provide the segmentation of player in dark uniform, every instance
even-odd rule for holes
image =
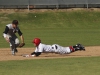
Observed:
[[[17,36],[15,35],[16,31],[19,35],[21,39],[21,43],[24,43],[24,38],[21,31],[20,30],[18,26],[18,21],[17,20],[13,20],[12,23],[13,24],[10,24],[6,25],[6,27],[3,33],[3,35],[6,41],[10,44],[12,55],[15,55],[16,52],[18,52],[16,48],[19,46],[19,40]]]

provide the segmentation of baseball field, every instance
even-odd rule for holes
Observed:
[[[0,75],[45,75],[90,75],[100,75],[100,40],[99,42],[100,38],[100,11],[86,10],[68,11],[66,10],[50,10],[46,11],[42,10],[42,11],[22,12],[0,12],[0,36],[1,34],[0,41]],[[29,54],[34,51],[35,48],[32,43],[33,38],[37,37],[41,38],[43,44],[58,44],[62,46],[67,46],[74,45],[78,43],[80,43],[84,45],[86,49],[86,51],[80,51],[74,52],[70,54],[63,55],[51,53],[49,55],[48,53],[46,54],[43,53],[40,57],[32,57],[26,58],[21,56],[24,54]],[[10,50],[9,45],[4,39],[2,36],[2,32],[4,31],[5,25],[6,25],[12,22],[13,19],[15,19],[19,20],[19,26],[24,36],[26,45],[22,48],[18,48],[18,53],[15,55],[17,56],[12,56]]]

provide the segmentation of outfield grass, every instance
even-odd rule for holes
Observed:
[[[100,35],[100,16],[100,12],[92,11],[93,12],[87,11],[76,11],[72,12],[51,12],[25,13],[13,13],[9,14],[5,13],[0,13],[0,36],[1,34],[0,41],[0,48],[9,47],[9,46],[5,41],[2,36],[2,33],[4,29],[6,24],[10,23],[13,19],[18,19],[20,23],[20,29],[23,31],[25,39],[26,46],[24,47],[33,47],[33,45],[31,43],[32,39],[36,37],[37,37],[41,38],[43,43],[50,44],[58,43],[59,44],[65,46],[73,45],[77,43],[81,43],[86,46],[95,46],[100,45],[99,39]],[[100,65],[99,67],[100,61],[100,57],[79,57],[77,58],[69,58],[51,59],[44,59],[26,60],[7,61],[0,61],[0,75],[100,75]]]
[[[86,46],[95,46],[100,45],[99,39],[100,35],[100,12],[94,11],[81,11],[65,12],[59,12],[55,11],[57,12],[45,12],[29,13],[13,13],[9,14],[5,13],[0,13],[0,32],[1,30],[0,35],[1,35],[0,39],[0,48],[9,47],[9,46],[2,37],[2,33],[4,30],[6,24],[11,23],[12,20],[14,19],[18,19],[20,23],[20,25],[19,23],[20,28],[24,34],[26,46],[24,47],[33,47],[33,45],[31,43],[32,39],[36,37],[37,37],[41,38],[43,43],[49,44],[53,44],[56,43],[63,46],[75,45],[77,43],[81,43]]]
[[[100,57],[82,57],[80,58],[69,58],[53,59],[40,59],[36,60],[38,59],[34,60],[25,60],[9,61],[4,61],[0,62],[0,75],[41,75],[39,74],[44,75],[100,75]]]

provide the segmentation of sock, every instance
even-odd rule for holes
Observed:
[[[74,52],[75,51],[73,47],[73,46],[68,47],[70,48],[71,52]]]

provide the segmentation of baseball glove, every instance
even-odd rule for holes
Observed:
[[[24,43],[20,43],[18,47],[20,47],[20,48],[24,46],[26,44]]]

